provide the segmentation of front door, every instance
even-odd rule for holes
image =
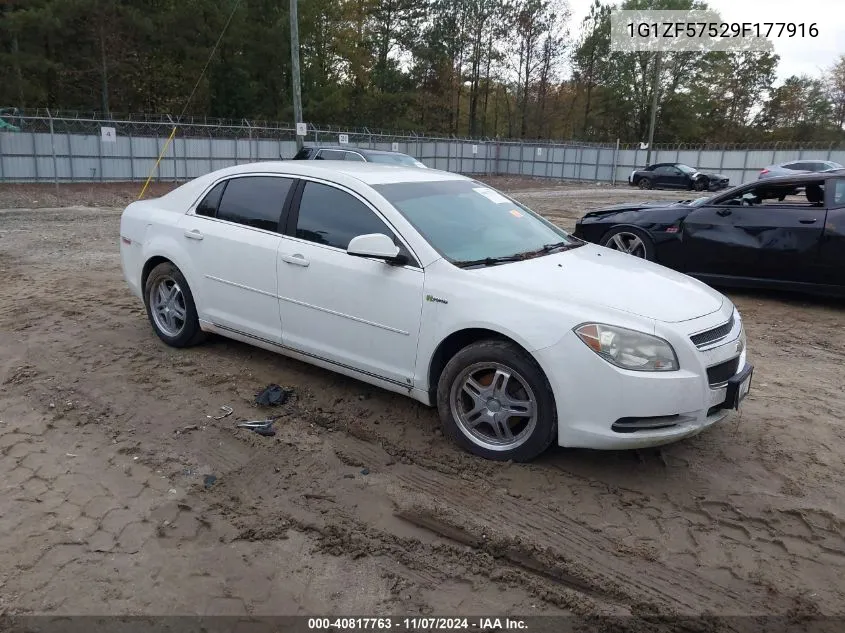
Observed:
[[[380,260],[351,256],[345,252],[349,242],[356,235],[383,233],[394,239],[406,255],[410,255],[395,234],[368,204],[352,193],[324,183],[305,181],[298,208],[293,208],[287,235],[282,238],[278,256],[279,304],[283,326],[282,331],[283,344],[295,350],[406,386],[411,385],[416,355],[423,295],[424,273],[412,258],[412,264],[404,266],[391,265]]]
[[[661,187],[672,188],[678,188],[683,186],[684,177],[681,171],[675,167],[670,165],[662,165],[655,168],[655,184]]]
[[[273,176],[234,177],[215,186],[193,212],[185,215],[180,224],[186,249],[201,277],[196,299],[200,318],[221,327],[276,343],[281,343],[281,328],[277,296],[276,259],[281,239],[280,222],[283,206],[293,183],[292,179]]]
[[[824,191],[813,190],[813,182],[793,196],[795,185],[766,185],[764,181],[739,192],[729,199],[717,198],[715,203],[695,209],[687,217],[682,226],[685,262],[685,272],[801,282],[819,282],[819,246],[825,223]]]

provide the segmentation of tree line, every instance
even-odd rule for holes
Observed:
[[[646,140],[653,92],[658,91],[656,143],[842,141],[845,121],[845,56],[832,61],[821,77],[794,76],[775,86],[778,56],[767,53],[674,53],[665,55],[657,73],[654,54],[610,51],[610,4],[596,0],[582,23],[572,24],[565,0],[302,0],[298,1],[303,119],[315,123],[473,136],[637,142]],[[241,0],[233,14],[234,0],[7,0],[0,5],[0,107],[72,109],[111,112],[180,113],[196,84],[187,114],[234,119],[293,120],[288,0]],[[704,3],[691,0],[625,0],[621,9],[706,8]],[[196,83],[231,12],[231,21],[200,82]]]

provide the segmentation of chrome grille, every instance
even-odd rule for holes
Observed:
[[[693,335],[690,338],[694,345],[700,348],[712,344],[728,336],[734,327],[734,317],[732,315],[729,321],[722,325],[710,330]]]

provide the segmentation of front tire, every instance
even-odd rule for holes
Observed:
[[[628,254],[650,261],[655,261],[656,257],[654,242],[646,232],[638,228],[632,227],[619,226],[611,229],[602,237],[600,244],[602,246]]]
[[[438,381],[437,404],[445,434],[462,447],[479,456],[490,460],[524,462],[531,460],[546,450],[554,441],[557,431],[557,415],[551,387],[540,367],[530,355],[517,345],[507,341],[486,340],[471,344],[458,352],[447,364]]]
[[[170,346],[180,348],[194,345],[204,340],[205,334],[201,329],[192,293],[184,276],[178,268],[170,262],[164,262],[155,267],[147,277],[144,287],[144,300],[149,320],[159,338]]]
[[[704,191],[709,188],[709,184],[707,178],[702,178],[695,181],[693,185],[694,190],[699,192]]]

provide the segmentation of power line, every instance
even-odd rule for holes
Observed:
[[[138,200],[142,199],[152,179],[154,173],[168,149],[175,136],[178,125],[187,110],[202,79],[224,35],[228,28],[241,0],[235,0],[234,5],[223,28],[220,33],[196,82],[186,102],[182,111],[174,124],[173,128],[146,181],[139,195]],[[174,178],[176,178],[176,170],[174,165]]]
[[[213,47],[207,60],[186,102],[182,112],[177,119],[177,125],[185,113],[214,55],[241,1],[242,0],[236,0],[225,24],[216,42]]]

